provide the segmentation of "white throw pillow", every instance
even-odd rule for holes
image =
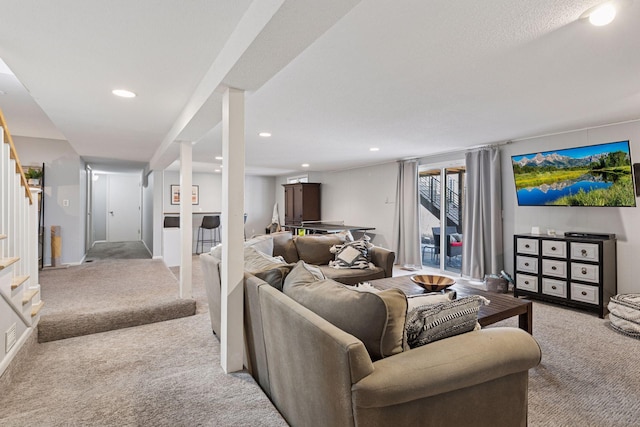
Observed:
[[[435,293],[423,295],[409,296],[407,297],[408,307],[408,312],[409,312],[419,307],[441,303],[448,302],[455,299],[455,292],[447,292],[445,293]]]

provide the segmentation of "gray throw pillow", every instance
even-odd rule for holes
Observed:
[[[274,267],[260,271],[254,273],[254,277],[255,276],[266,282],[272,286],[282,292],[283,288],[284,281],[292,268],[292,264],[284,264],[278,267]]]
[[[294,274],[293,270],[285,280],[283,291],[286,295],[339,328],[361,340],[367,349],[372,360],[376,360],[402,352],[406,349],[405,326],[407,304],[405,294],[398,289],[391,289],[378,292],[362,292],[350,289],[341,284],[330,279],[306,282],[299,280],[294,281],[288,279]]]
[[[453,301],[418,307],[407,314],[406,333],[409,347],[414,348],[445,338],[471,331],[476,329],[478,313],[481,305],[488,304],[489,300],[481,296],[476,295],[458,299]]]

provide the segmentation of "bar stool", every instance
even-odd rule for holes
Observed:
[[[178,216],[166,216],[164,219],[164,228],[179,228],[180,226],[180,217]]]
[[[219,229],[220,225],[220,217],[216,215],[217,216],[203,216],[202,220],[202,224],[198,227],[198,232],[196,248],[196,253],[202,253],[204,248],[204,243],[213,243],[212,247],[213,246],[220,242],[220,233]],[[204,232],[205,234],[205,230],[209,230],[209,239],[205,239]],[[198,245],[200,245],[202,251],[198,251]]]

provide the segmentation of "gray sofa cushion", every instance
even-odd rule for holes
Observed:
[[[293,241],[293,234],[289,231],[285,231],[281,232],[273,233],[271,235],[273,239],[273,256],[282,256],[287,263],[296,263],[299,259],[297,250],[295,245]]]
[[[354,285],[366,281],[385,278],[385,272],[383,268],[375,266],[376,267],[365,269],[337,269],[327,265],[319,266],[326,277],[347,285]]]
[[[335,245],[342,245],[345,241],[345,235],[340,235],[328,234],[326,235],[317,235],[299,236],[294,239],[294,242],[298,253],[299,259],[303,260],[308,263],[318,265],[328,265],[330,261],[334,259],[334,255],[331,251],[331,248]]]
[[[360,292],[346,288],[344,285],[330,279],[315,281],[310,274],[306,275],[307,280],[303,280],[296,270],[300,268],[298,263],[286,279],[282,291],[289,297],[322,317],[339,328],[361,340],[364,344],[373,360],[384,358],[404,351],[406,345],[405,332],[405,325],[407,305],[406,298],[403,292],[397,289],[392,289],[374,293]],[[295,279],[288,279],[296,272]]]

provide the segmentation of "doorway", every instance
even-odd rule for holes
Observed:
[[[112,174],[108,176],[107,188],[107,242],[141,241],[141,178],[140,174]]]
[[[421,252],[423,265],[437,268],[442,271],[460,274],[462,263],[462,250],[463,240],[462,228],[466,170],[464,165],[450,165],[436,168],[422,168],[419,172],[420,214]]]

